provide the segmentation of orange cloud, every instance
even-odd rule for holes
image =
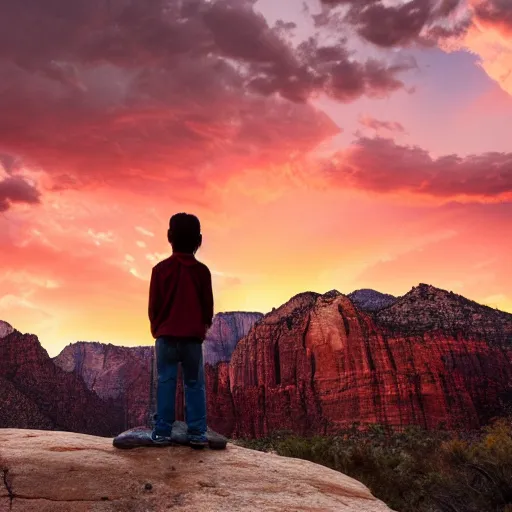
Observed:
[[[480,64],[484,71],[501,86],[503,90],[512,95],[512,36],[501,33],[498,26],[494,26],[487,24],[481,24],[477,20],[458,44],[480,56],[481,60]]]
[[[471,0],[471,4],[473,5],[475,16],[479,24],[495,29],[502,33],[505,36],[512,37],[512,6],[508,0]]]
[[[497,82],[507,94],[512,94],[512,4],[507,0],[470,0],[466,14],[471,16],[471,21],[464,30],[454,34],[454,37],[439,41],[439,46],[446,51],[466,50],[479,56],[481,66],[488,76]]]

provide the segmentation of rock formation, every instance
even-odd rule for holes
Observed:
[[[239,340],[246,336],[255,323],[265,316],[261,313],[231,312],[229,313],[220,313],[215,315],[213,323],[207,334],[204,345],[204,360],[206,364],[214,365],[220,362],[230,361],[233,352]]]
[[[141,512],[160,512],[177,509],[184,512],[209,511],[279,512],[315,510],[338,512],[391,512],[386,505],[373,497],[367,488],[355,480],[333,470],[305,461],[287,458],[230,445],[223,451],[196,451],[183,447],[161,448],[138,448],[127,452],[114,449],[112,440],[73,433],[7,429],[0,431],[0,499],[0,512],[87,512],[92,510],[100,512],[122,511]]]
[[[13,332],[14,330],[12,326],[6,322],[0,320],[0,339],[5,337]]]
[[[14,425],[18,427],[47,429],[46,428],[85,432],[93,434],[109,436],[119,432],[122,427],[121,410],[115,404],[103,400],[87,388],[81,377],[75,373],[68,373],[57,367],[40,344],[36,336],[22,334],[15,329],[0,338],[0,428],[9,427]]]
[[[156,369],[153,346],[130,348],[93,342],[78,342],[67,346],[54,360],[55,364],[68,373],[73,372],[83,378],[87,387],[104,400],[112,399],[123,412],[123,430],[148,423],[148,419],[154,410],[156,391]],[[220,361],[229,361],[238,341],[249,332],[251,327],[264,316],[258,313],[233,312],[217,314],[207,335],[204,345],[204,359],[209,364],[215,364]],[[178,401],[178,419],[183,419],[183,399]]]
[[[302,434],[331,432],[354,423],[384,423],[399,427],[412,424],[433,428],[443,425],[454,429],[479,427],[512,406],[512,315],[480,305],[455,294],[425,285],[419,285],[387,307],[375,310],[373,301],[366,312],[335,290],[326,294],[302,293],[266,315],[232,313],[216,317],[205,346],[208,414],[210,427],[224,435],[255,437],[264,436],[275,430],[289,430]],[[0,409],[3,425],[45,428],[63,425],[66,409],[70,410],[65,428],[88,433],[117,432],[140,425],[147,425],[150,413],[154,411],[155,392],[151,385],[154,360],[152,347],[129,348],[95,343],[77,343],[67,347],[55,360],[55,368],[33,335],[23,337],[15,331],[0,340],[0,378],[9,383],[0,387]],[[78,419],[77,399],[70,399],[69,394],[78,396],[86,412]],[[183,399],[177,402],[177,419],[183,419]]]
[[[393,306],[377,312],[375,318],[378,323],[389,330],[406,334],[420,334],[426,332],[442,331],[448,334],[466,336],[475,336],[482,339],[486,339],[492,344],[510,348],[512,344],[511,314],[476,303],[461,296],[426,284],[420,284],[398,300]]]
[[[370,289],[359,289],[347,295],[355,305],[361,310],[369,312],[376,311],[393,305],[398,299],[392,295],[386,294]]]
[[[69,345],[54,359],[54,363],[64,371],[68,373],[77,375],[83,379],[87,387],[98,395],[103,400],[112,400],[122,411],[123,422],[122,430],[148,423],[150,413],[148,405],[154,403],[154,391],[151,386],[152,376],[154,369],[154,350],[153,346],[131,348],[94,342],[79,342]]]
[[[211,428],[228,435],[254,437],[263,436],[275,430],[291,430],[302,434],[332,432],[356,422],[389,424],[398,427],[414,424],[429,428],[445,425],[450,428],[467,428],[478,427],[503,411],[506,404],[512,402],[512,315],[485,307],[445,291],[421,285],[398,300],[395,304],[372,315],[358,310],[349,298],[334,291],[322,296],[309,293],[299,295],[261,320],[238,345],[229,364],[221,363],[211,372],[208,399]]]

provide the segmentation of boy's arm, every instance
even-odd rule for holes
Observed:
[[[204,320],[207,328],[211,327],[213,319],[214,313],[214,304],[211,273],[207,267],[206,269],[205,284],[203,290],[203,294]]]
[[[148,314],[151,326],[151,332],[154,337],[154,322],[158,315],[158,307],[160,303],[159,290],[156,272],[154,267],[152,271],[149,292],[149,297]]]

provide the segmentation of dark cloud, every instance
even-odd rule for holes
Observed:
[[[360,35],[367,40],[379,46],[388,47],[407,44],[417,38],[432,14],[432,4],[424,0],[413,0],[402,5],[396,6],[386,6],[378,1],[362,8],[354,5],[347,16],[348,21],[356,27]]]
[[[230,155],[240,159],[258,154],[285,159],[284,148],[304,153],[338,131],[333,122],[306,102],[310,98],[323,92],[340,101],[351,101],[361,96],[384,96],[404,86],[398,75],[409,68],[408,64],[387,65],[376,61],[356,62],[345,52],[343,40],[330,48],[322,48],[315,39],[298,48],[292,48],[284,34],[293,29],[291,24],[282,22],[271,28],[263,17],[254,10],[250,0],[191,0],[170,2],[166,0],[54,0],[43,2],[36,0],[2,0],[0,8],[0,150],[15,153],[78,186],[89,180],[129,184],[142,177],[158,179],[172,172],[175,188],[194,183],[193,171],[205,163],[212,165]],[[275,124],[267,126],[270,117]]]
[[[15,176],[17,177],[8,177],[1,181],[0,182],[0,212],[4,212],[8,210],[12,203],[22,203],[35,204],[40,202],[40,193],[35,187],[28,183],[23,178]]]
[[[390,192],[404,191],[444,198],[452,198],[458,196],[467,196],[476,200],[496,199],[502,197],[512,197],[512,153],[497,153],[493,152],[464,157],[449,155],[433,159],[428,152],[418,147],[396,145],[392,140],[380,138],[361,138],[348,149],[342,153],[328,165],[327,172],[330,179],[340,186],[349,186],[383,193]]]
[[[298,63],[295,67],[278,66],[266,70],[253,64],[252,70],[257,76],[249,85],[254,89],[266,94],[279,93],[284,97],[292,101],[301,102],[312,96],[321,92],[341,102],[350,102],[364,95],[371,97],[382,97],[406,86],[398,77],[399,74],[416,66],[415,60],[403,58],[401,62],[394,64],[385,64],[379,61],[372,59],[362,63],[354,60],[343,45],[344,41],[337,45],[326,46],[319,43],[317,39],[311,38],[299,46],[295,55]]]
[[[412,0],[392,5],[387,4],[379,0],[321,0],[326,6],[347,6],[348,10],[343,17],[344,21],[355,27],[360,36],[366,40],[380,47],[406,46],[415,43],[427,43],[435,37],[440,38],[450,36],[462,29],[461,25],[451,28],[437,24],[452,14],[462,2],[462,0]],[[328,15],[324,14],[317,19],[317,23],[327,24],[330,15],[339,18],[339,13],[335,12]]]
[[[475,15],[481,22],[490,24],[499,27],[505,33],[512,35],[512,2],[509,0],[483,0],[474,7]]]

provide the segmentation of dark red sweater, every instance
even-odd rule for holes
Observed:
[[[191,337],[204,339],[207,329],[211,326],[213,317],[213,298],[211,274],[207,266],[197,260],[193,254],[175,253],[173,255],[157,264],[152,271],[149,296],[149,317],[151,325],[151,332],[154,338],[161,336]]]

